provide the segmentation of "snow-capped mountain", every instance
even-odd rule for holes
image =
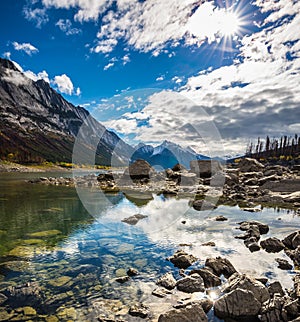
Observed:
[[[179,163],[183,165],[187,168],[191,167],[190,166],[190,161],[198,159],[210,159],[209,157],[202,155],[198,154],[190,147],[184,148],[179,145],[169,141],[165,141],[160,145],[154,147],[151,145],[146,145],[141,143],[135,147],[135,151],[131,157],[131,161],[134,161],[138,159],[143,159],[150,163],[153,166],[157,168],[172,168],[175,164]]]

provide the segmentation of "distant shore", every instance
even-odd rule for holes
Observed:
[[[29,165],[22,165],[17,163],[5,161],[0,160],[0,173],[7,172],[57,172],[61,171],[62,172],[71,171],[71,169],[66,168],[56,165],[47,165],[43,164]]]

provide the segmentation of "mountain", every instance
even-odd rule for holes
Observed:
[[[150,145],[146,145],[141,143],[135,147],[135,151],[132,156],[131,159],[132,162],[138,159],[144,159],[156,168],[161,167],[165,169],[168,168],[172,168],[175,164],[179,163],[183,165],[187,168],[190,168],[190,161],[198,159],[208,160],[210,158],[206,156],[198,154],[190,147],[184,148],[179,145],[169,141],[164,141],[161,145],[154,147]]]
[[[96,149],[96,164],[109,165],[113,155],[116,163],[121,165],[127,163],[134,149],[124,142],[114,133],[109,131],[89,114],[83,107],[75,106],[67,101],[44,80],[33,81],[24,75],[15,65],[12,61],[0,58],[0,158],[9,158],[21,163],[32,162],[40,162],[45,160],[55,162],[72,162],[72,155],[74,143],[81,126],[85,122],[86,130],[79,141],[82,156],[91,155]]]

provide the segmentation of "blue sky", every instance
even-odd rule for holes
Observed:
[[[300,1],[284,0],[272,1],[208,1],[202,3],[192,0],[114,0],[21,0],[15,1],[1,0],[0,5],[0,55],[18,63],[26,75],[35,80],[43,77],[68,100],[75,104],[84,106],[100,121],[130,143],[134,144],[140,141],[155,143],[168,139],[184,145],[189,145],[201,152],[206,149],[217,154],[243,152],[249,139],[267,135],[276,136],[300,132],[299,110],[300,48]],[[222,150],[218,147],[222,139]]]

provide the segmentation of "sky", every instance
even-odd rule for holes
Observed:
[[[198,152],[213,155],[243,153],[249,140],[268,136],[292,135],[300,131],[300,1],[286,0],[228,0],[222,1],[166,0],[0,0],[0,56],[15,61],[24,74],[34,80],[43,79],[75,105],[83,106],[106,127],[115,131],[127,142],[134,145],[140,142],[158,144],[164,140],[169,140],[184,146],[190,146]]]

